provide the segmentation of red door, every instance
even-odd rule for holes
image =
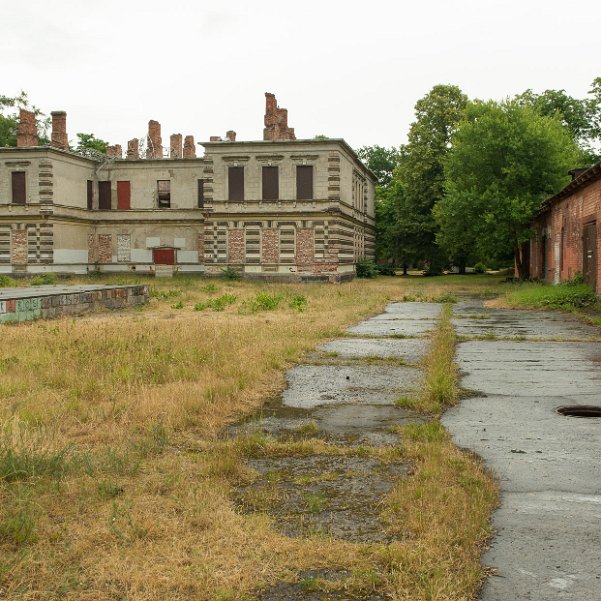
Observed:
[[[161,248],[159,249],[153,249],[153,260],[156,265],[175,265],[175,249],[171,248]]]
[[[129,210],[131,207],[131,196],[130,181],[117,181],[117,206],[118,210]]]

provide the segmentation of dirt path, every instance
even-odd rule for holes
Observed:
[[[392,303],[382,314],[348,329],[348,336],[323,345],[304,363],[287,372],[288,386],[283,395],[262,410],[262,414],[235,428],[230,434],[267,434],[279,441],[294,443],[310,437],[322,439],[330,445],[328,454],[304,454],[292,453],[279,457],[249,459],[247,465],[256,475],[237,489],[236,500],[241,510],[247,512],[264,512],[273,517],[276,528],[288,536],[299,537],[320,535],[360,543],[387,543],[395,537],[382,518],[382,501],[398,479],[406,476],[409,466],[399,459],[383,460],[373,450],[399,445],[399,437],[395,427],[424,419],[408,411],[397,408],[393,402],[400,397],[415,394],[420,384],[420,370],[417,365],[426,350],[426,337],[440,315],[441,305],[430,303]],[[283,582],[257,595],[262,601],[327,600],[379,601],[385,597],[373,592],[357,591],[342,585],[351,574],[341,569],[303,571],[294,582]]]
[[[562,416],[556,411],[559,406],[601,404],[601,347],[598,329],[577,322],[562,314],[488,309],[479,301],[466,300],[455,306],[455,324],[458,334],[472,338],[459,344],[457,359],[463,373],[462,386],[479,392],[445,414],[443,422],[459,445],[471,449],[484,458],[501,482],[502,495],[501,506],[493,518],[497,534],[482,561],[496,570],[481,595],[484,601],[530,600],[537,601],[591,601],[601,597],[601,418],[588,419]]]

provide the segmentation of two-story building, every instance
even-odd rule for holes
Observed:
[[[374,256],[375,214],[374,177],[343,139],[297,140],[287,122],[287,112],[277,106],[274,95],[267,93],[264,140],[241,143],[231,130],[224,140],[214,137],[202,144],[205,156],[197,158],[192,136],[171,135],[169,149],[163,149],[159,123],[151,120],[147,140],[130,140],[124,157],[119,146],[108,147],[107,156],[91,153],[87,156],[68,149],[65,112],[53,112],[51,145],[38,146],[34,117],[23,110],[16,148],[0,148],[0,273],[21,274],[45,272],[72,273],[133,271],[145,273],[155,272],[158,266],[172,265],[177,272],[219,274],[227,265],[253,277],[339,280],[354,276],[356,260]]]

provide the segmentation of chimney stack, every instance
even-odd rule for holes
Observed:
[[[182,134],[172,134],[170,137],[170,158],[175,159],[182,158]]]
[[[230,130],[226,132],[226,136],[227,140],[231,142],[235,142],[236,140],[236,132],[232,130]]]
[[[52,146],[63,150],[68,150],[68,140],[66,122],[67,113],[64,111],[53,111],[51,114],[52,120],[51,143]]]
[[[148,141],[146,155],[146,159],[163,159],[163,153],[161,133],[161,126],[159,122],[150,119],[148,126]]]
[[[128,141],[127,156],[127,160],[139,160],[139,139],[135,138]]]
[[[183,158],[196,158],[196,149],[194,141],[194,137],[190,135],[185,136],[183,149]]]
[[[266,101],[266,111],[264,121],[265,126],[264,131],[264,140],[274,141],[289,140],[296,140],[293,128],[288,127],[288,114],[287,109],[279,108],[277,102],[275,95],[271,93],[265,93]]]
[[[17,147],[26,147],[37,146],[39,145],[36,120],[35,113],[24,109],[20,109],[17,137]]]
[[[122,146],[118,144],[114,145],[111,145],[107,147],[107,151],[106,152],[107,156],[112,157],[119,158],[123,158],[123,155]]]

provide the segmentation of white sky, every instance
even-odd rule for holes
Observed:
[[[21,89],[28,91],[32,102],[44,111],[67,110],[69,138],[75,140],[77,132],[93,133],[110,142],[125,145],[128,139],[145,135],[149,118],[161,121],[164,146],[171,133],[193,134],[197,142],[236,129],[239,140],[262,139],[265,90],[276,93],[279,105],[289,109],[289,122],[299,138],[310,138],[318,134],[345,138],[353,147],[375,144],[397,146],[405,141],[416,100],[437,83],[454,83],[471,97],[499,99],[525,90],[564,89],[573,96],[585,97],[594,78],[601,75],[600,0],[581,0],[576,3],[554,0],[435,0],[410,2],[383,0],[304,0],[300,2],[153,0],[28,0],[24,2],[2,2],[0,48],[0,94],[14,95]]]

